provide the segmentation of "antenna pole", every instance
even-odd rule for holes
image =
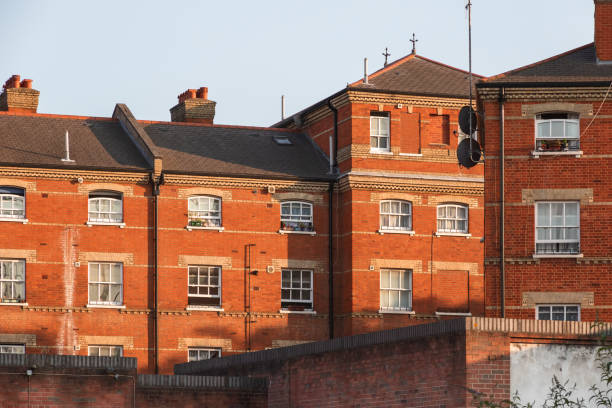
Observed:
[[[70,159],[69,138],[69,134],[68,130],[66,130],[65,135],[65,158],[61,159],[61,161],[66,162],[74,162],[74,160]]]
[[[472,92],[473,83],[472,70],[472,52],[471,29],[471,9],[472,5],[471,0],[467,0],[466,8],[468,13],[468,44],[469,66],[469,105],[471,110],[472,106],[472,101],[473,97]],[[471,161],[472,159],[472,125],[472,114],[470,110],[469,120],[469,126],[470,148],[469,152],[470,156]]]

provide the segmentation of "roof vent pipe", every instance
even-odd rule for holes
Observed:
[[[69,137],[69,133],[66,129],[65,138],[65,157],[60,160],[63,162],[74,163],[74,160],[70,159],[70,154]]]
[[[369,84],[368,79],[368,75],[367,70],[368,72],[367,58],[364,58],[364,74],[363,83],[365,84]]]
[[[285,95],[281,95],[281,120],[284,120],[285,118]]]

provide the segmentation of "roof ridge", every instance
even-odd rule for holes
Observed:
[[[5,116],[23,116],[40,117],[44,117],[62,119],[87,120],[98,120],[103,121],[116,122],[117,120],[111,117],[84,116],[74,115],[53,114],[47,113],[16,112],[8,111],[0,111],[0,115]]]
[[[164,121],[142,120],[137,120],[138,123],[146,125],[151,124],[163,124],[181,126],[207,127],[212,128],[223,128],[253,130],[262,130],[280,132],[303,133],[296,129],[277,128],[267,127],[235,125],[215,124],[209,124],[193,122],[180,122]]]
[[[557,54],[545,59],[529,64],[507,71],[503,72],[499,74],[487,77],[485,77],[480,81],[486,82],[502,78],[514,73],[546,63],[578,51],[586,48],[595,44],[592,42],[573,49]]]

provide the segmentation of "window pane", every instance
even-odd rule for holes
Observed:
[[[111,274],[111,282],[116,283],[121,283],[122,279],[121,278],[121,266],[118,264],[114,264],[112,265]]]
[[[25,286],[24,282],[16,282],[14,285],[14,295],[15,299],[22,300],[26,299],[25,298]]]
[[[578,138],[579,136],[579,126],[577,122],[569,121],[565,122],[566,128],[566,132],[565,136],[569,138]]]
[[[111,208],[112,212],[116,213],[120,213],[122,209],[121,206],[121,201],[117,200],[112,200],[111,203]]]
[[[445,217],[445,207],[438,207],[438,211],[437,209],[438,214],[438,218],[442,218]]]
[[[409,309],[410,305],[410,292],[406,291],[402,291],[400,295],[400,307],[403,309]]]
[[[284,289],[282,290],[281,291],[281,299],[286,300],[290,300],[290,290]]]
[[[381,271],[381,287],[384,288],[389,288],[389,271]]]
[[[550,229],[548,228],[538,228],[536,229],[537,235],[537,240],[549,240],[550,238]]]
[[[112,286],[111,284],[110,301],[117,303],[121,303],[121,285],[119,285],[113,284]]]
[[[550,134],[550,126],[549,122],[539,122],[537,126],[537,133],[538,137],[548,137]]]
[[[388,297],[389,299],[388,290],[381,290],[380,293],[380,302],[381,308],[388,308],[389,306],[389,304]]]
[[[2,262],[1,264],[1,268],[2,270],[1,275],[2,279],[11,279],[12,275],[12,263],[10,262]]]
[[[551,137],[556,138],[563,138],[564,136],[564,121],[551,121]]]
[[[103,282],[109,282],[110,280],[110,264],[100,264],[100,281]]]
[[[379,147],[382,149],[387,149],[388,147],[388,138],[384,137],[381,137],[379,140]]]
[[[550,205],[547,203],[538,203],[537,206],[537,225],[540,226],[546,226],[550,225]]]
[[[566,309],[566,320],[569,321],[578,321],[578,307],[576,306],[567,306]]]
[[[554,226],[562,226],[564,225],[563,220],[563,207],[564,207],[563,203],[551,203],[551,225]]]
[[[89,301],[94,302],[98,301],[99,299],[98,285],[96,284],[89,284]]]
[[[111,353],[112,356],[115,357],[120,357],[121,355],[121,348],[119,347],[113,347]]]
[[[402,282],[402,286],[400,286],[404,289],[411,289],[410,275],[411,275],[409,271],[403,271],[402,274],[403,277]]]
[[[105,285],[99,285],[99,297],[100,301],[105,301],[105,302],[110,300],[110,296],[109,285],[103,284]]]
[[[384,213],[389,213],[390,211],[390,202],[382,202],[381,205],[381,212]]]
[[[391,307],[398,308],[399,306],[399,291],[392,290],[389,294],[390,294],[389,305]]]
[[[20,262],[17,262],[13,263],[14,271],[14,279],[17,280],[24,280],[25,271],[24,270],[25,266],[24,262],[18,261]]]
[[[578,226],[578,203],[566,203],[565,206],[565,225],[568,226]]]
[[[397,271],[390,271],[390,287],[395,288],[399,288],[399,272]]]
[[[568,240],[578,240],[579,238],[579,228],[566,228],[565,231],[565,239]]]

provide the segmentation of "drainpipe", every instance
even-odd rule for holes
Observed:
[[[328,216],[328,257],[329,263],[328,267],[329,271],[328,282],[328,296],[329,310],[328,314],[329,336],[330,340],[334,338],[334,322],[335,318],[334,313],[334,293],[333,245],[333,196],[335,179],[329,182]],[[330,174],[333,175],[337,174],[337,161],[338,139],[338,111],[329,98],[327,101],[328,106],[333,113],[333,133],[330,137]]]
[[[504,174],[504,162],[505,158],[504,153],[504,130],[505,126],[504,122],[505,118],[504,104],[505,100],[505,89],[502,87],[499,92],[500,122],[500,153],[499,157],[500,167],[500,244],[500,299],[501,317],[505,318],[505,245],[504,240],[505,218]]]
[[[151,178],[152,191],[154,198],[154,344],[155,366],[155,374],[159,374],[159,332],[158,315],[159,317],[158,308],[158,290],[159,286],[158,273],[158,249],[159,247],[158,242],[159,238],[158,227],[158,200],[160,192],[160,186],[164,183],[163,174],[160,174],[159,180],[155,181],[155,176],[151,174]]]

